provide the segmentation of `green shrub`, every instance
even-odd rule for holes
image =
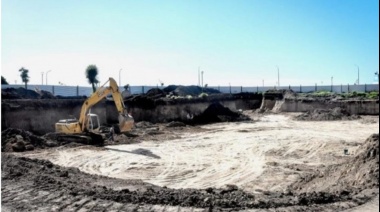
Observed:
[[[203,98],[205,98],[209,95],[206,93],[201,93],[201,95],[200,93],[198,97]]]

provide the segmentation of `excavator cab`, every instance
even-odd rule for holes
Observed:
[[[92,113],[88,113],[87,116],[87,123],[86,127],[89,132],[98,132],[100,128],[100,124],[99,120],[98,115]]]

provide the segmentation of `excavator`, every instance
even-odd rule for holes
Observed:
[[[126,108],[121,94],[115,80],[113,78],[109,78],[109,80],[95,91],[83,104],[81,109],[80,114],[79,120],[75,119],[66,119],[60,120],[55,124],[55,128],[56,132],[62,134],[56,138],[60,141],[72,141],[81,143],[98,145],[102,145],[104,140],[100,133],[100,123],[98,115],[91,113],[91,108],[96,104],[106,97],[111,94],[119,114],[118,120],[120,124],[115,126],[115,132],[119,133],[128,132],[133,128],[134,124],[134,120],[132,116],[128,112]],[[109,86],[105,86],[107,82],[109,82]]]

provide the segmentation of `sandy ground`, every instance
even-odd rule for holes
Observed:
[[[209,187],[219,188],[229,184],[233,184],[248,192],[259,192],[263,190],[278,191],[286,191],[287,187],[302,173],[311,171],[316,167],[320,167],[341,162],[354,155],[355,151],[366,138],[372,134],[379,132],[379,118],[366,116],[361,119],[352,121],[296,121],[291,118],[297,114],[272,114],[261,116],[249,112],[254,122],[234,123],[222,123],[203,126],[208,132],[192,132],[188,130],[180,134],[181,138],[167,141],[146,141],[136,144],[108,146],[104,148],[87,147],[52,149],[37,152],[23,153],[24,156],[42,159],[47,159],[58,165],[66,167],[76,167],[85,172],[95,174],[124,179],[141,179],[146,182],[170,188],[192,188],[203,189]],[[344,155],[344,149],[348,150],[348,155]]]

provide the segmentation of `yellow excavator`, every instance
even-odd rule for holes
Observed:
[[[79,120],[75,119],[67,119],[59,120],[55,125],[55,129],[57,133],[62,133],[66,135],[60,136],[57,140],[66,140],[73,141],[90,144],[98,144],[102,143],[102,138],[100,134],[100,124],[99,119],[97,115],[90,112],[92,107],[103,99],[107,97],[107,95],[112,94],[113,100],[119,113],[119,125],[116,126],[115,132],[128,132],[133,128],[134,124],[134,120],[132,116],[128,114],[128,112],[124,104],[123,98],[115,81],[113,78],[109,78],[109,79],[106,83],[100,87],[86,100],[82,106],[80,114]],[[109,86],[105,87],[105,85],[109,81]]]

